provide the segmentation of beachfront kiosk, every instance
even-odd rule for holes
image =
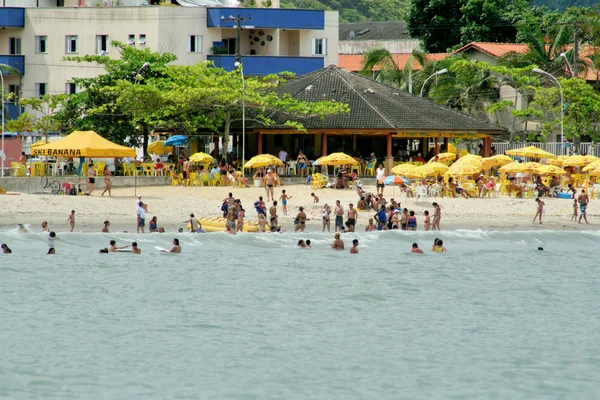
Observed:
[[[330,147],[332,151],[341,151],[340,147],[349,148],[367,155],[373,152],[386,155],[387,167],[391,169],[395,148],[403,140],[419,140],[425,156],[427,149],[427,140],[434,137],[436,145],[441,141],[447,146],[449,138],[483,139],[485,156],[490,156],[492,136],[508,133],[504,128],[395,88],[377,82],[369,78],[332,66],[289,80],[277,89],[280,95],[287,94],[300,101],[328,101],[346,103],[350,109],[350,113],[324,116],[307,116],[271,115],[277,125],[254,128],[248,139],[250,154],[275,153],[281,148],[312,150],[309,156],[326,156]],[[301,132],[285,127],[285,122],[290,120],[302,123],[307,131]],[[440,146],[435,146],[437,152]]]

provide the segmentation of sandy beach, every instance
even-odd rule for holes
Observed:
[[[591,201],[588,211],[589,224],[571,223],[572,200],[545,198],[546,210],[542,225],[532,223],[536,207],[534,199],[516,199],[503,196],[497,198],[453,199],[449,198],[407,199],[397,188],[387,187],[384,194],[388,200],[393,197],[401,201],[401,205],[415,211],[418,218],[419,231],[422,227],[424,209],[433,212],[432,201],[438,202],[442,209],[441,230],[456,229],[510,230],[550,229],[565,230],[598,229],[598,220],[600,208],[596,208],[597,201]],[[133,188],[113,189],[113,197],[100,196],[101,189],[93,196],[14,195],[0,196],[0,229],[4,231],[14,229],[18,223],[29,225],[32,232],[38,231],[42,221],[47,221],[53,231],[68,231],[67,218],[72,209],[76,210],[76,231],[89,232],[100,232],[103,221],[110,220],[112,231],[135,232],[136,211],[136,201]],[[213,217],[220,216],[221,201],[231,192],[242,201],[248,220],[256,220],[256,214],[253,205],[260,195],[266,199],[266,190],[259,188],[202,187],[165,187],[138,187],[137,192],[148,205],[148,220],[153,216],[158,216],[159,225],[172,232],[185,225],[182,221],[188,219],[191,212],[197,217]],[[292,199],[288,203],[289,216],[284,216],[279,205],[280,223],[283,229],[290,230],[299,207],[303,206],[309,218],[306,231],[321,231],[322,226],[321,211],[324,204],[334,205],[339,199],[346,210],[349,203],[357,204],[358,196],[354,190],[344,190],[326,189],[314,191],[320,200],[318,204],[312,204],[311,188],[303,185],[287,185],[276,189],[275,194],[277,200],[283,188]],[[374,212],[360,212],[357,224],[357,231],[363,231],[369,217],[373,216]],[[376,192],[374,187],[364,187],[368,191]]]

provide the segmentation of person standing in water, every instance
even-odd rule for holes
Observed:
[[[299,231],[304,233],[307,217],[304,211],[303,207],[299,207],[299,212],[296,217],[295,232]]]
[[[359,246],[359,241],[356,239],[354,239],[352,243],[353,243],[353,245],[350,250],[350,254],[357,254],[359,253],[358,244]]]
[[[67,220],[70,226],[70,232],[73,232],[75,224],[75,210],[72,210]]]
[[[334,237],[334,241],[330,247],[336,250],[344,250],[344,244],[340,237],[340,233],[335,233]]]
[[[580,205],[580,212],[579,221],[577,222],[581,223],[581,219],[583,218],[585,220],[586,224],[590,224],[589,223],[587,219],[587,206],[589,202],[589,197],[587,193],[586,194],[585,189],[582,189],[581,193],[578,197],[579,207]]]
[[[137,242],[132,242],[131,246],[132,248],[132,253],[135,254],[141,254],[141,249],[138,248]]]
[[[174,238],[172,244],[173,242],[173,246],[171,250],[169,251],[165,250],[161,250],[161,252],[167,252],[174,253],[178,254],[181,253],[181,247],[177,238]]]
[[[542,224],[542,216],[544,208],[544,204],[545,204],[539,197],[535,200],[537,204],[537,206],[536,213],[533,219],[533,222],[534,224],[539,215],[539,224]]]
[[[190,226],[189,230],[190,230],[191,233],[195,233],[197,229],[197,221],[193,213],[191,214],[190,215],[190,219],[182,222],[189,224]]]

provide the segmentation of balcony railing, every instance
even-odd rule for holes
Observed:
[[[20,75],[24,75],[25,71],[25,55],[0,55],[0,64],[7,65],[16,69],[19,71]],[[1,71],[6,75],[11,75],[10,71],[5,70]]]
[[[5,108],[7,119],[11,120],[16,119],[24,112],[24,108],[14,103],[5,103]]]
[[[232,28],[236,27],[236,22],[223,20],[231,16],[251,19],[243,21],[242,26],[246,26],[261,29],[267,28],[280,29],[291,29],[324,30],[325,11],[319,10],[273,9],[250,8],[207,8],[207,27]]]
[[[13,27],[18,28],[23,28],[25,24],[25,8],[0,8],[0,28],[9,28]]]
[[[260,76],[271,74],[275,74],[286,71],[295,73],[297,75],[302,75],[324,68],[324,59],[320,57],[277,56],[242,56],[242,62],[245,75]],[[208,60],[213,61],[216,67],[222,68],[229,71],[235,69],[235,55],[208,55]]]
[[[545,143],[533,142],[522,142],[518,143],[514,142],[513,143],[505,142],[493,142],[491,145],[495,147],[497,154],[504,154],[507,150],[516,149],[529,146],[533,146],[549,152],[556,155],[569,154],[572,149],[574,150],[572,143],[565,143],[561,146],[561,142],[549,142]],[[584,154],[600,156],[600,145],[588,142],[586,143],[580,143],[579,147],[578,154]]]

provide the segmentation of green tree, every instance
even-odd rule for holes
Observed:
[[[239,70],[229,71],[213,67],[211,63],[202,63],[194,66],[168,66],[160,78],[148,78],[143,85],[136,85],[127,80],[121,80],[113,90],[117,94],[116,103],[119,108],[132,110],[133,122],[170,129],[176,129],[189,134],[197,133],[199,129],[222,132],[225,150],[233,126],[241,122],[244,100],[245,106],[246,121],[254,126],[263,125],[272,125],[275,121],[270,117],[275,113],[281,116],[321,116],[348,111],[347,105],[327,101],[311,103],[297,101],[288,95],[279,96],[276,91],[277,86],[285,82],[285,76],[246,77],[243,86]],[[299,129],[303,129],[303,125],[287,121],[287,125]]]
[[[62,125],[66,131],[79,130],[93,130],[112,141],[130,146],[138,146],[142,144],[145,153],[148,141],[149,127],[141,123],[136,124],[132,116],[131,109],[121,109],[116,102],[117,92],[106,89],[115,87],[119,82],[124,80],[141,85],[146,81],[142,78],[150,76],[157,78],[163,76],[167,64],[177,59],[174,54],[153,52],[148,49],[141,50],[118,42],[112,42],[112,47],[120,53],[120,58],[113,59],[107,56],[89,55],[84,56],[66,57],[65,60],[80,63],[89,63],[104,67],[107,73],[91,78],[74,78],[73,81],[83,90],[66,98],[63,106],[55,117]],[[146,69],[145,63],[150,66]]]

